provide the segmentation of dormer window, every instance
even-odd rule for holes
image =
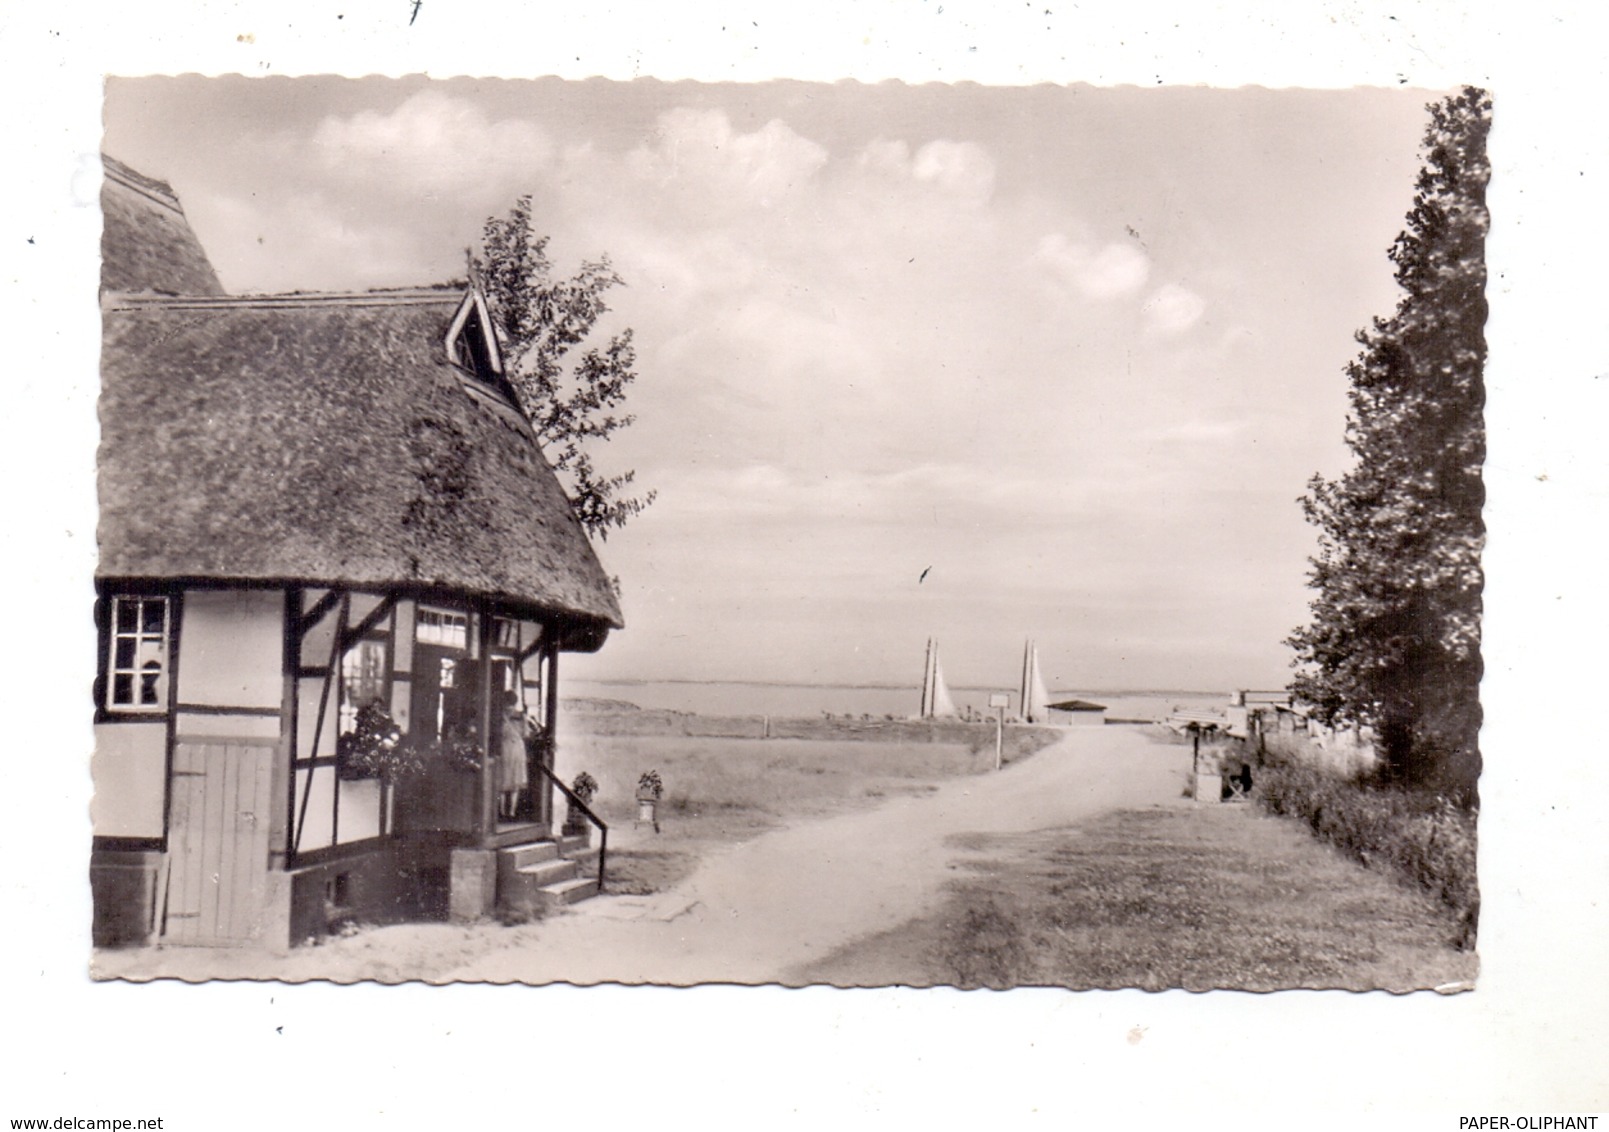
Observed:
[[[488,384],[496,384],[497,374],[492,370],[489,351],[478,319],[470,318],[453,343],[455,363]]]
[[[507,388],[503,378],[503,368],[489,313],[483,298],[477,291],[471,290],[465,297],[452,321],[446,337],[446,348],[449,359],[457,366],[483,384],[507,396]]]

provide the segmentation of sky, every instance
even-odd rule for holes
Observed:
[[[527,193],[561,272],[606,253],[626,282],[598,335],[632,327],[638,350],[637,421],[598,456],[606,472],[632,468],[657,502],[597,547],[607,571],[619,578],[626,624],[597,655],[569,662],[571,677],[919,683],[926,639],[936,636],[951,684],[1015,687],[1025,639],[1035,641],[1051,689],[1280,687],[1290,674],[1284,637],[1305,618],[1311,534],[1296,503],[1309,476],[1344,469],[1345,373],[1356,331],[1397,301],[1386,252],[1410,205],[1430,91],[765,83],[184,77],[108,80],[105,152],[173,185],[227,288],[236,292],[410,285],[458,277],[483,221]]]

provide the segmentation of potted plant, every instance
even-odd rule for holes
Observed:
[[[649,821],[657,834],[660,830],[657,815],[657,808],[663,793],[663,783],[657,770],[650,770],[639,776],[635,796],[637,804],[637,818],[634,825]]]
[[[573,801],[567,799],[567,811],[562,833],[567,836],[588,834],[588,820]],[[585,805],[589,806],[598,789],[598,782],[588,773],[582,770],[571,783],[571,791]]]
[[[418,770],[418,759],[399,726],[377,702],[368,702],[358,709],[352,730],[337,737],[336,766],[338,778],[344,781],[356,781],[375,778],[394,779]]]

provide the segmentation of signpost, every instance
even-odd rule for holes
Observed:
[[[1002,693],[991,693],[988,706],[997,710],[997,730],[995,770],[999,771],[1002,767],[1003,729],[1003,722],[1005,710],[1009,704],[1009,695]]]

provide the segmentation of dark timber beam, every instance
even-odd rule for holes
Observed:
[[[341,649],[343,653],[375,627],[381,621],[390,615],[397,601],[396,595],[392,594],[384,596],[378,606],[358,623],[345,629],[341,635]]]
[[[315,604],[298,618],[296,624],[296,635],[304,638],[308,631],[333,609],[342,596],[342,590],[331,588]]]

